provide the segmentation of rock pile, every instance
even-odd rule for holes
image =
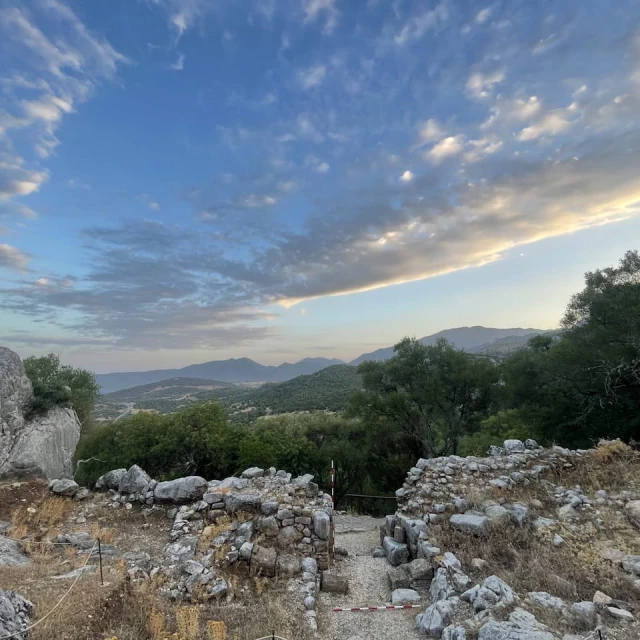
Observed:
[[[449,552],[444,552],[429,540],[431,527],[448,522],[453,529],[476,539],[488,536],[492,529],[507,524],[547,532],[550,547],[560,548],[566,544],[559,531],[575,531],[584,515],[591,515],[590,522],[597,527],[604,526],[600,507],[612,508],[635,528],[640,529],[640,496],[632,490],[609,492],[601,489],[590,497],[579,486],[567,487],[555,484],[545,477],[550,470],[571,469],[579,459],[592,453],[584,450],[572,451],[558,447],[544,450],[533,441],[507,440],[502,448],[492,447],[487,458],[453,456],[420,461],[411,469],[403,486],[397,493],[398,507],[396,514],[387,516],[380,530],[381,546],[374,551],[374,556],[385,556],[392,567],[387,571],[391,594],[409,589],[423,590],[428,583],[431,605],[416,618],[418,629],[430,637],[460,640],[471,637],[481,640],[557,640],[561,635],[540,622],[528,608],[553,612],[560,619],[593,631],[603,623],[613,624],[617,621],[635,621],[633,604],[612,599],[598,590],[590,601],[570,602],[541,590],[518,594],[500,577],[493,575],[474,585],[456,556]],[[640,591],[640,555],[633,555],[608,547],[601,556],[629,574],[629,587]],[[509,489],[534,483],[544,490],[545,502],[553,517],[533,516],[544,504],[534,499],[527,503],[509,499]],[[478,557],[471,562],[471,569],[485,572],[487,561]],[[579,640],[582,636],[566,636],[564,640]]]
[[[33,604],[25,599],[17,593],[10,591],[4,591],[0,589],[0,637],[11,637],[17,640],[28,640],[29,635],[28,632],[22,632],[30,625],[30,618],[34,608]]]

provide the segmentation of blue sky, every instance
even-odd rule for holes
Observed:
[[[0,4],[0,341],[24,355],[56,351],[65,361],[101,372],[179,366],[211,359],[248,356],[268,364],[314,356],[350,358],[400,339],[461,325],[556,327],[570,295],[581,288],[584,271],[613,264],[640,239],[640,4],[634,0],[441,1],[335,0],[3,0]]]

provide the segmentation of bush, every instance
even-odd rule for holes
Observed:
[[[45,356],[27,358],[24,362],[26,372],[33,386],[34,396],[30,408],[31,414],[39,414],[44,413],[56,406],[71,406],[76,412],[83,427],[88,427],[94,405],[99,392],[99,387],[96,382],[94,374],[86,370],[65,365],[61,365],[59,357],[53,353]]]

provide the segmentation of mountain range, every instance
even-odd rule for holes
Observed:
[[[249,358],[217,360],[191,365],[178,369],[167,369],[138,372],[119,372],[96,375],[96,379],[101,388],[102,393],[109,393],[136,386],[149,384],[172,378],[201,378],[226,382],[283,382],[301,375],[312,374],[332,365],[343,364],[357,365],[366,360],[386,360],[394,354],[392,346],[361,355],[348,363],[338,359],[318,358],[306,358],[295,363],[284,363],[277,366],[260,364]],[[532,328],[510,328],[504,329],[476,326],[449,329],[421,338],[420,342],[427,345],[434,344],[438,338],[444,338],[459,348],[474,352],[491,354],[491,344],[498,342],[509,344],[509,350],[523,346],[530,337],[546,331]]]

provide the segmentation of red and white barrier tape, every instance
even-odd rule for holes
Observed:
[[[363,607],[341,608],[333,608],[333,612],[360,612],[365,611],[367,612],[388,610],[405,609],[424,608],[424,605],[408,604],[410,605],[393,605],[373,606]]]
[[[331,492],[332,510],[330,528],[330,533],[329,550],[330,558],[334,558],[335,552],[335,527],[334,523],[335,513],[335,469],[334,462],[332,459],[331,464]]]

